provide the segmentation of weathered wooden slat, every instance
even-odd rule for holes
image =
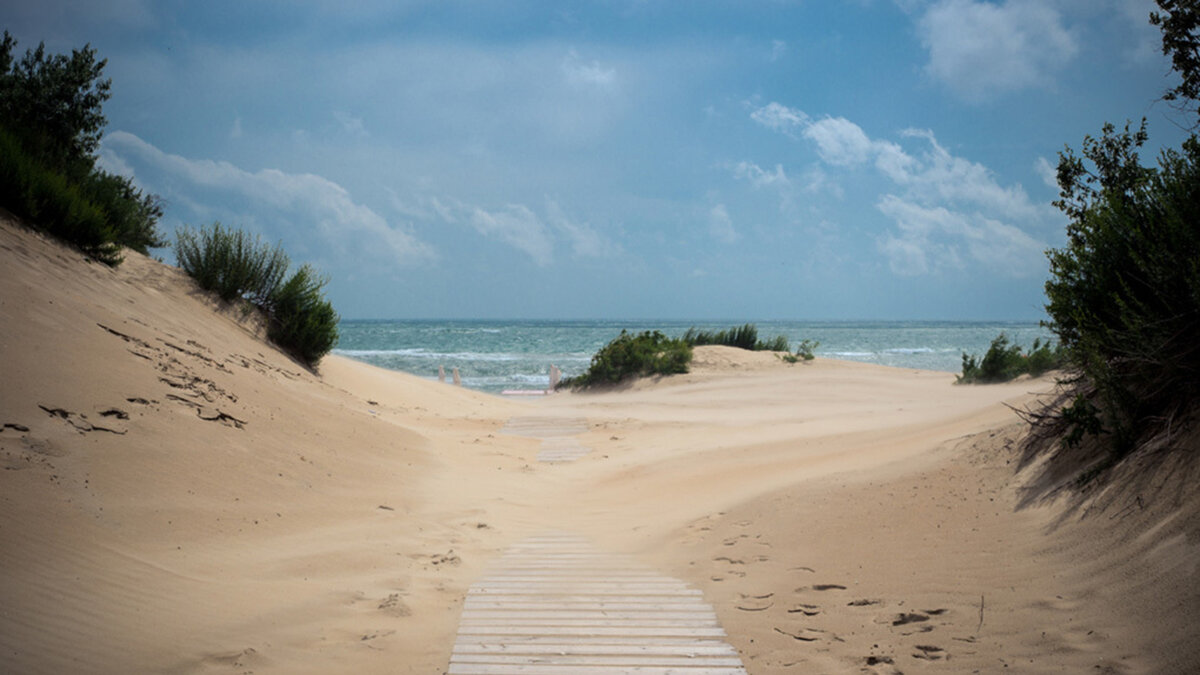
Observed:
[[[600,554],[581,537],[553,532],[519,543],[500,559],[494,573],[469,588],[448,672],[454,675],[597,675],[617,672],[650,675],[746,675],[736,651],[721,639],[726,634],[700,592],[675,579],[639,567],[619,556]]]
[[[736,652],[730,645],[722,643],[715,643],[711,645],[689,644],[672,645],[668,644],[566,644],[562,643],[542,644],[518,644],[456,643],[453,652],[457,654],[540,654],[563,655],[607,655],[611,654],[626,655],[644,654],[659,655],[673,655],[693,657],[706,656],[735,656]]]
[[[612,666],[585,666],[581,665],[569,666],[534,664],[451,664],[447,675],[613,675]],[[633,666],[621,667],[621,673],[629,675],[747,675],[743,667],[720,667]]]
[[[503,609],[474,609],[470,611],[470,619],[474,621],[518,618],[530,620],[585,620],[592,619],[615,620],[682,620],[687,621],[716,620],[715,612],[702,610],[686,612],[670,611],[615,611],[567,609],[561,610],[525,610],[513,608]]]
[[[465,629],[485,628],[495,626],[520,627],[528,628],[530,633],[535,633],[544,628],[610,628],[614,627],[637,628],[710,628],[719,626],[715,620],[630,620],[578,619],[561,619],[547,620],[510,618],[506,620],[492,619],[477,620],[473,619],[464,619],[460,624],[460,628]]]
[[[681,667],[702,666],[706,667],[729,666],[741,666],[740,658],[732,657],[704,657],[633,655],[605,656],[601,655],[531,655],[461,654],[455,659],[455,663],[520,664],[587,665],[592,666],[672,666]]]
[[[675,637],[723,637],[727,634],[719,627],[688,627],[678,628],[666,627],[656,628],[630,627],[558,626],[534,627],[508,626],[483,626],[461,625],[459,635],[568,635],[591,636],[652,636]]]
[[[601,602],[579,603],[529,602],[502,599],[498,602],[484,601],[469,597],[463,608],[467,610],[479,611],[502,610],[558,611],[637,612],[707,613],[712,613],[711,608],[705,603],[692,600],[684,602]]]

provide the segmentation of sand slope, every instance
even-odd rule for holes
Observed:
[[[828,361],[789,366],[769,355],[703,347],[693,373],[607,392],[512,402],[329,356],[314,375],[264,343],[252,322],[211,302],[177,271],[132,253],[116,271],[90,263],[56,244],[6,223],[0,225],[0,426],[0,672],[444,672],[467,589],[513,541],[550,530],[573,532],[704,590],[750,673],[803,672],[1189,672],[1196,657],[1198,499],[1187,466],[1159,462],[1147,480],[1080,499],[1061,498],[1024,505],[1038,467],[1016,476],[1015,415],[1003,404],[1024,405],[1053,384],[1036,380],[991,387],[955,387],[951,375]],[[571,464],[538,463],[539,440],[501,432],[510,417],[587,419],[577,441],[593,451]]]

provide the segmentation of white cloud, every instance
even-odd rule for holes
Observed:
[[[853,166],[861,164],[868,160],[873,151],[873,145],[871,141],[859,126],[843,118],[828,117],[808,124],[802,135],[816,144],[819,156],[826,162],[835,166]]]
[[[467,222],[482,234],[498,238],[508,244],[528,254],[540,266],[549,265],[553,260],[553,242],[545,225],[538,216],[525,206],[511,204],[500,210],[490,212],[476,207]]]
[[[574,86],[604,89],[615,85],[617,74],[615,68],[605,67],[595,60],[588,63],[583,62],[573,49],[564,59],[561,65],[562,71],[568,83]]]
[[[616,252],[616,246],[586,223],[581,223],[571,220],[557,202],[548,199],[546,205],[547,222],[565,235],[575,255],[581,257],[590,257],[599,258],[606,257]]]
[[[1034,167],[1035,171],[1047,186],[1057,191],[1059,187],[1057,179],[1057,167],[1044,157],[1039,157],[1035,160]]]
[[[1006,187],[999,184],[991,171],[983,165],[953,155],[938,142],[934,134],[927,130],[909,129],[902,132],[901,137],[923,139],[927,145],[919,154],[913,154],[896,142],[871,138],[856,123],[841,117],[828,117],[815,121],[803,112],[774,103],[751,112],[751,118],[762,123],[756,116],[775,119],[784,110],[792,126],[786,128],[772,127],[779,131],[801,130],[800,137],[812,142],[820,159],[830,167],[851,168],[871,163],[879,172],[925,202],[965,203],[981,206],[1009,217],[1038,220],[1044,216],[1042,210],[1031,202],[1021,185]]]
[[[372,209],[354,201],[348,192],[338,184],[313,174],[290,174],[271,168],[252,173],[225,161],[195,160],[164,152],[131,133],[119,131],[105,135],[102,154],[128,168],[128,156],[133,156],[169,176],[166,185],[180,180],[194,186],[240,195],[251,203],[261,216],[262,207],[268,207],[274,216],[288,221],[300,236],[313,235],[320,241],[315,247],[336,252],[350,258],[383,256],[392,262],[411,262],[434,257],[433,249],[404,230],[390,224]],[[244,213],[248,220],[255,220],[255,213]]]
[[[718,241],[727,244],[732,244],[738,239],[738,235],[735,229],[731,218],[726,208],[723,204],[717,204],[710,210],[709,217],[709,231],[712,237]]]
[[[734,174],[736,178],[748,180],[757,188],[768,187],[784,187],[789,185],[790,181],[781,164],[776,164],[774,171],[768,171],[751,162],[741,161],[734,168]]]
[[[1011,222],[1037,226],[1050,220],[1051,208],[1033,203],[1021,185],[1003,186],[986,166],[951,154],[929,130],[908,129],[900,137],[923,141],[916,153],[891,140],[872,139],[860,126],[842,117],[828,117],[815,121],[801,111],[774,103],[751,112],[752,119],[773,129],[812,143],[819,159],[828,167],[850,169],[869,165],[900,189],[901,195],[887,194],[876,207],[895,227],[877,238],[877,248],[886,256],[893,273],[908,276],[962,268],[969,262],[1009,276],[1025,277],[1042,270],[1044,245]],[[761,183],[772,175],[749,161],[738,164],[734,176]],[[828,190],[829,180],[818,166],[808,185]],[[766,124],[763,120],[787,119],[789,124]],[[785,176],[780,165],[776,174]]]
[[[888,258],[891,269],[897,274],[909,276],[947,269],[961,269],[968,263],[1018,277],[1029,277],[1044,269],[1043,245],[1018,228],[979,214],[953,211],[942,206],[923,206],[890,194],[884,196],[877,206],[881,213],[893,220],[897,227],[897,231],[887,232],[878,239],[879,248]]]
[[[785,41],[776,39],[772,41],[772,46],[770,58],[770,62],[776,62],[785,56],[788,50],[788,46]]]
[[[339,123],[344,131],[349,135],[361,138],[365,138],[369,136],[362,119],[355,117],[344,111],[334,111],[333,116]]]
[[[1043,0],[1006,0],[999,4],[977,0],[940,0],[930,6],[918,22],[918,31],[923,45],[929,52],[928,73],[969,100],[984,100],[1002,93],[1051,84],[1054,73],[1079,52],[1076,36],[1064,26],[1060,14]]]
[[[1014,218],[1040,220],[1044,211],[1031,202],[1027,194],[1020,185],[1005,187],[999,184],[991,171],[981,164],[950,154],[937,140],[930,130],[906,130],[903,136],[926,139],[928,146],[918,158],[905,153],[906,159],[897,156],[886,172],[893,181],[908,188],[914,194],[929,202],[944,202],[968,204]]]
[[[807,115],[801,111],[787,107],[776,102],[772,102],[765,106],[754,110],[751,114],[751,119],[760,124],[770,129],[791,135],[794,130],[806,126],[810,121]]]

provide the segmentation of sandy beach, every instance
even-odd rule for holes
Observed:
[[[116,270],[85,261],[79,254],[5,221],[0,226],[0,542],[0,671],[18,673],[444,673],[468,588],[511,543],[546,531],[568,531],[702,590],[749,673],[1195,672],[1200,622],[1199,500],[1193,468],[1169,458],[1144,465],[1134,480],[1085,492],[1055,492],[1037,463],[1021,465],[1019,410],[1055,389],[1052,377],[990,386],[955,386],[953,375],[826,360],[788,366],[771,354],[698,347],[692,372],[600,393],[558,394],[535,400],[502,399],[329,355],[312,374],[264,341],[252,317],[217,305],[176,269],[131,252]],[[584,420],[575,441],[590,451],[571,463],[538,462],[541,440],[504,431],[514,417]]]

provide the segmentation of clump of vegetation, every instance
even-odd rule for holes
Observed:
[[[106,60],[96,60],[96,51],[88,46],[67,55],[47,55],[42,44],[18,60],[12,56],[17,41],[6,31],[0,44],[0,203],[27,223],[73,245],[92,258],[109,265],[120,264],[122,246],[147,254],[149,248],[166,245],[155,228],[163,210],[157,197],[140,192],[129,178],[110,174],[96,167],[96,154],[106,121],[100,108],[110,95],[111,80],[101,79]]]
[[[804,339],[799,344],[794,354],[790,353],[780,355],[781,359],[790,364],[794,364],[801,361],[808,362],[815,359],[815,349],[820,346],[820,342],[809,339]]]
[[[1026,374],[1036,377],[1050,371],[1062,368],[1066,361],[1066,356],[1061,347],[1053,347],[1050,341],[1043,342],[1036,338],[1029,352],[1024,352],[1019,345],[1010,343],[1006,334],[1002,333],[992,341],[988,350],[980,361],[976,355],[962,354],[962,374],[956,379],[960,383],[990,383],[1005,382]]]
[[[175,252],[180,267],[197,281],[201,288],[215,292],[225,302],[243,298],[266,310],[272,303],[272,295],[281,285],[290,263],[288,257],[280,246],[272,247],[263,243],[259,237],[225,227],[215,221],[211,226],[200,230],[184,227],[177,229]]]
[[[614,385],[634,377],[687,373],[692,356],[692,347],[685,340],[669,338],[659,331],[646,331],[636,335],[623,330],[620,335],[598,351],[593,357],[588,370],[579,376],[563,379],[558,387],[579,389],[602,385]]]
[[[301,267],[269,296],[269,317],[268,338],[294,354],[309,366],[313,366],[334,347],[338,338],[337,326],[339,319],[330,302],[323,297],[322,290],[328,279],[317,274],[313,268],[306,264]]]
[[[789,344],[786,336],[780,335],[766,341],[759,340],[757,328],[754,324],[748,323],[742,326],[725,330],[713,331],[701,331],[694,327],[689,328],[680,339],[691,346],[718,345],[735,347],[747,350],[764,351],[789,351]]]
[[[1146,139],[1144,125],[1138,132],[1115,132],[1111,125],[1104,126],[1104,138],[1084,140],[1083,153],[1093,168],[1067,151],[1058,166],[1062,198],[1057,204],[1071,217],[1066,247],[1049,251],[1052,278],[1046,283],[1048,323],[1069,351],[1072,365],[1095,394],[1087,413],[1100,415],[1102,423],[1091,427],[1109,430],[1120,453],[1130,450],[1139,436],[1197,402],[1200,391],[1200,235],[1200,143],[1195,136],[1185,141],[1181,150],[1164,150],[1156,169],[1140,166],[1136,150]]]
[[[311,367],[333,348],[338,338],[337,326],[339,318],[321,291],[328,281],[307,264],[300,267],[285,281],[291,262],[280,246],[269,246],[258,237],[214,223],[210,227],[197,230],[185,227],[177,231],[176,252],[180,267],[204,289],[215,292],[225,302],[243,300],[260,309],[268,319],[268,338]]]
[[[1056,172],[1061,196],[1054,204],[1069,217],[1066,246],[1048,251],[1051,277],[1046,284],[1048,326],[1058,336],[1074,374],[1059,410],[1030,415],[1042,436],[1058,436],[1066,446],[1077,446],[1085,437],[1096,437],[1097,466],[1108,467],[1140,445],[1162,434],[1168,439],[1200,406],[1200,242],[1200,141],[1194,133],[1177,149],[1162,150],[1156,166],[1143,166],[1138,151],[1148,139],[1144,118],[1139,128],[1103,125],[1101,138],[1084,137],[1081,158],[1069,148],[1062,152]],[[1200,115],[1200,4],[1157,0],[1161,13],[1152,13],[1151,22],[1162,30],[1162,52],[1170,56],[1181,83],[1163,96],[1186,112]]]

